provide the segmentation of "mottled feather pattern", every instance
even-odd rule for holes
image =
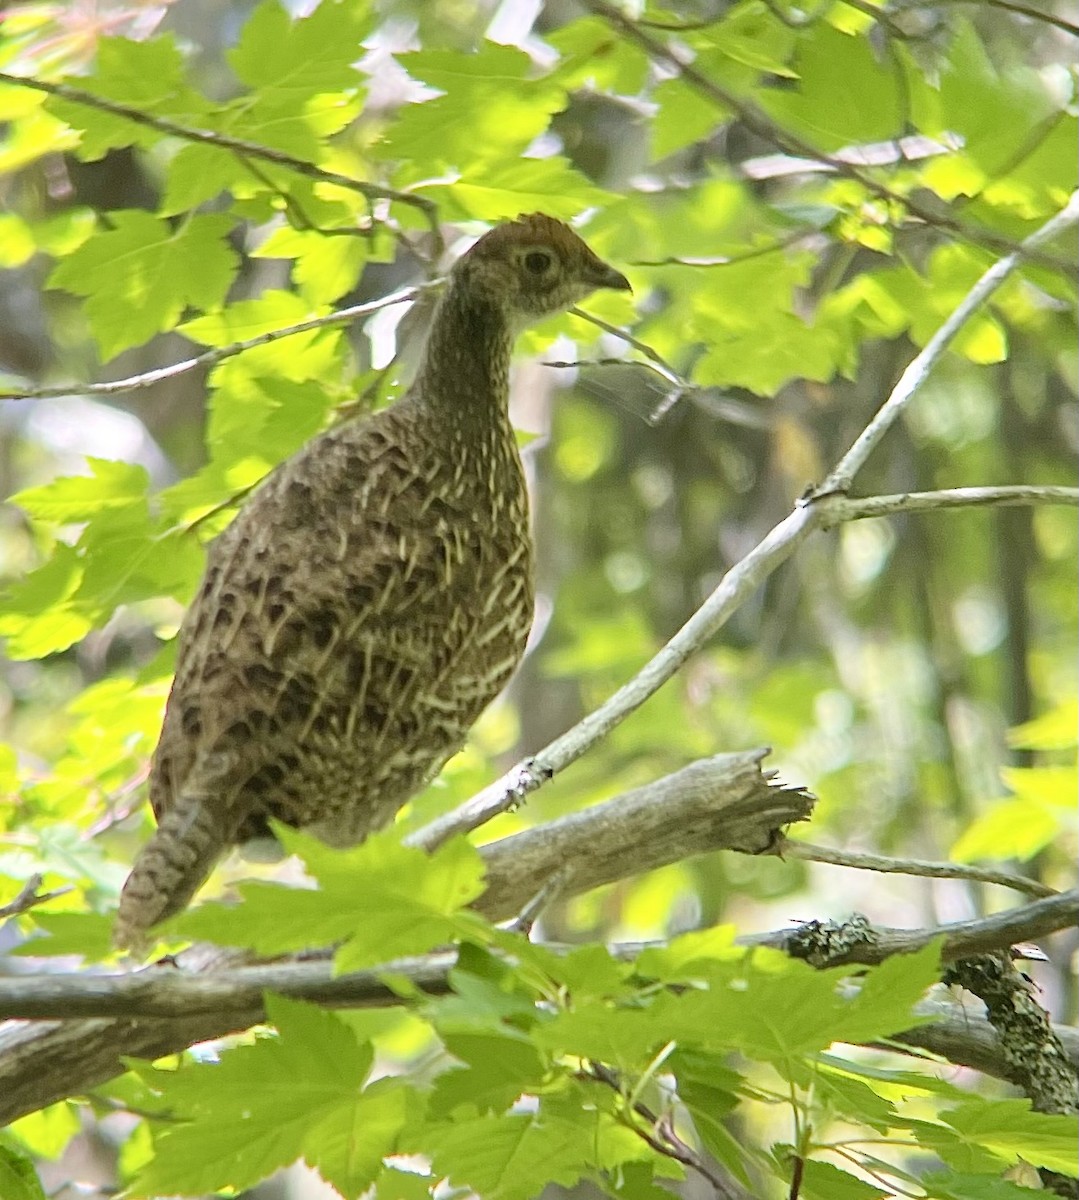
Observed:
[[[566,308],[598,286],[629,287],[562,223],[535,214],[492,230],[458,262],[436,312],[418,376],[404,397],[388,409],[329,429],[272,473],[210,549],[206,574],[181,630],[176,674],[151,772],[149,793],[159,829],[141,853],[123,890],[116,942],[137,948],[149,927],[184,907],[227,845],[266,835],[268,817],[313,832],[332,845],[351,845],[386,823],[462,744],[472,723],[509,680],[523,653],[533,612],[533,555],[525,480],[506,404],[513,331],[536,316]]]

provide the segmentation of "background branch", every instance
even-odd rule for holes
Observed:
[[[1060,504],[1079,506],[1079,489],[1052,485],[1007,485],[995,487],[979,486],[858,498],[837,496],[828,498],[828,513],[821,525],[824,530],[847,521],[894,515],[900,513],[964,507],[1002,507],[1044,504]]]
[[[970,318],[1021,264],[1026,255],[1067,230],[1079,221],[1079,191],[1075,191],[1062,210],[1032,234],[1010,254],[996,261],[977,281],[906,369],[888,399],[828,477],[818,493],[845,492],[872,452],[897,419],[912,397],[921,388],[940,355]]]
[[[95,109],[182,140],[217,147],[240,155],[284,166],[307,178],[341,187],[361,195],[370,200],[385,200],[409,205],[421,211],[431,227],[437,243],[441,246],[441,234],[438,223],[437,208],[429,199],[333,172],[274,148],[213,131],[188,126],[105,98],[67,84],[0,72],[0,83],[36,90],[61,99]]]
[[[1079,26],[1060,16],[1035,7],[1010,0],[944,0],[949,3],[977,4],[982,3],[995,8],[1049,24],[1071,36],[1079,37]]]
[[[1015,1083],[999,1034],[988,1019],[973,1013],[958,1003],[927,999],[914,1007],[917,1015],[934,1017],[932,1024],[921,1025],[893,1036],[882,1048],[893,1049],[893,1043],[931,1052],[957,1065],[965,1066],[991,1076]],[[1079,1070],[1079,1028],[1053,1024],[1053,1032],[1060,1041],[1073,1067]]]
[[[586,8],[640,47],[652,60],[671,66],[696,90],[725,112],[734,113],[742,124],[754,134],[786,153],[804,157],[825,164],[840,176],[856,181],[873,196],[901,207],[924,224],[946,230],[966,241],[1009,254],[1019,252],[1033,261],[1074,274],[1074,264],[1040,254],[1040,243],[1029,244],[1029,239],[1019,246],[1011,239],[984,228],[974,228],[942,213],[928,209],[918,202],[880,183],[876,177],[837,154],[829,154],[774,123],[766,113],[751,101],[724,87],[689,63],[672,47],[641,28],[639,23],[605,0],[582,0]]]
[[[15,897],[10,901],[0,906],[0,920],[4,920],[28,911],[32,908],[69,893],[73,890],[72,886],[64,886],[42,894],[39,890],[43,882],[43,875],[35,873],[29,877]]]
[[[446,952],[335,977],[327,960],[235,967],[193,975],[160,963],[135,974],[25,977],[0,981],[0,1003],[6,1012],[114,1013],[119,1019],[70,1020],[42,1025],[13,1023],[0,1028],[0,1124],[101,1083],[123,1070],[122,1056],[154,1058],[181,1050],[192,1044],[243,1030],[264,1019],[263,992],[267,990],[332,1007],[386,1007],[402,1001],[383,981],[387,970],[407,977],[420,990],[433,994],[445,991],[456,954]],[[863,921],[828,927],[816,924],[738,938],[742,946],[766,945],[811,960],[813,965],[876,964],[893,954],[910,952],[943,935],[943,956],[950,961],[1032,939],[1074,924],[1079,914],[1078,891],[1025,905],[992,917],[933,929],[899,930],[873,928]],[[630,943],[615,950],[627,958],[635,957],[644,946]],[[855,927],[854,939],[843,932]]]
[[[795,858],[859,869],[933,878],[965,879],[1004,886],[1032,896],[1045,897],[1058,894],[1056,890],[1035,880],[1008,872],[968,864],[897,858],[864,852],[855,852],[784,838],[776,849],[776,853],[785,858]]]

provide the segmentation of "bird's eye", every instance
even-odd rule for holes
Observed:
[[[541,275],[551,268],[552,258],[548,251],[533,250],[524,255],[523,261],[527,270],[534,275]]]

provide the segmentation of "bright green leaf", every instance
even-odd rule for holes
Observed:
[[[581,88],[599,92],[607,91],[624,95],[636,95],[644,85],[648,76],[649,60],[641,48],[629,39],[621,37],[611,24],[602,18],[588,15],[548,33],[546,41],[559,52],[559,63],[552,76],[569,91]]]
[[[46,1195],[30,1160],[0,1142],[0,1194],[7,1200],[46,1200]]]
[[[366,1094],[359,1091],[374,1059],[370,1047],[359,1044],[346,1024],[329,1012],[298,1002],[268,995],[267,1012],[279,1032],[225,1053],[219,1062],[190,1064],[177,1071],[140,1068],[140,1073],[165,1101],[171,1119],[155,1133],[155,1155],[133,1183],[132,1195],[150,1197],[156,1193],[198,1193],[226,1187],[245,1188],[302,1156],[309,1143],[349,1179],[359,1160],[349,1160],[346,1123],[358,1117]],[[384,1110],[372,1122],[384,1138],[390,1123]],[[376,1152],[373,1140],[364,1155]]]
[[[146,341],[155,334],[173,326],[188,306],[210,310],[222,303],[238,264],[237,256],[224,240],[232,225],[228,217],[217,215],[197,215],[177,226],[138,209],[110,213],[110,228],[97,234],[55,267],[48,283],[86,297],[85,309],[104,358]]]
[[[649,1010],[619,1008],[596,1001],[587,1000],[576,1004],[574,1008],[560,1013],[534,1030],[533,1037],[539,1046],[554,1055],[568,1055],[612,1064],[620,1068],[643,1068],[653,1052],[666,1042],[661,1022]]]
[[[229,61],[238,76],[248,87],[259,90],[261,96],[274,96],[297,107],[310,95],[324,91],[335,91],[358,85],[360,78],[353,66],[362,53],[361,43],[368,27],[366,4],[327,1],[316,6],[305,17],[293,18],[279,0],[262,0],[246,21],[237,46],[227,54]]]
[[[10,498],[10,502],[19,505],[35,520],[62,523],[85,521],[104,509],[125,507],[146,494],[149,482],[147,471],[138,464],[88,457],[86,461],[91,470],[91,475],[59,477],[44,485],[23,490]]]
[[[417,185],[415,189],[443,205],[448,216],[466,219],[498,220],[515,217],[520,213],[540,210],[560,218],[569,219],[588,207],[604,203],[609,196],[572,168],[564,158],[556,157],[540,159],[518,159],[499,167],[474,166],[454,182]]]
[[[1072,699],[1061,704],[1042,716],[1015,727],[1008,732],[1008,744],[1014,748],[1041,750],[1067,749],[1075,747],[1079,738],[1079,700]]]
[[[93,626],[93,622],[75,609],[73,598],[82,580],[82,566],[74,549],[60,542],[46,562],[10,586],[0,599],[0,636],[6,637],[6,654],[15,659],[38,658],[67,648],[82,638]]]
[[[995,1175],[975,1174],[964,1172],[929,1172],[919,1179],[919,1184],[927,1190],[927,1200],[1041,1200],[1045,1195],[1045,1190],[1040,1187],[1036,1189],[1024,1187]]]
[[[96,66],[92,75],[78,78],[74,83],[81,89],[146,114],[165,118],[184,125],[199,127],[211,107],[209,101],[187,83],[185,61],[172,35],[137,40],[115,37],[101,37],[96,44]],[[47,103],[48,110],[80,133],[77,154],[84,159],[101,159],[109,150],[132,145],[147,146],[161,139],[161,134],[145,125],[94,107],[51,96]]]
[[[514,1114],[475,1118],[434,1129],[421,1149],[431,1155],[434,1168],[454,1185],[469,1187],[488,1200],[528,1200],[551,1183],[571,1188],[586,1173],[592,1149],[586,1130],[578,1124]]]
[[[544,1063],[527,1037],[503,1026],[499,1031],[486,1034],[457,1033],[442,1036],[446,1049],[465,1064],[465,1068],[446,1071],[437,1078],[431,1100],[431,1111],[437,1115],[449,1115],[457,1106],[466,1106],[480,1113],[504,1111],[524,1092],[538,1088],[545,1073]]]
[[[807,1200],[884,1200],[885,1194],[879,1185],[872,1185],[828,1163],[810,1159],[804,1162],[800,1194]]]
[[[903,133],[901,96],[905,93],[890,59],[877,57],[868,38],[847,35],[822,24],[815,29],[812,37],[802,40],[792,63],[799,80],[792,88],[761,90],[756,98],[763,108],[784,127],[804,137],[821,150],[832,151],[859,142],[871,142],[895,137]],[[915,76],[907,71],[906,85],[909,89]]]
[[[261,954],[269,955],[340,942],[335,965],[340,972],[377,964],[408,954],[421,953],[456,937],[478,919],[459,911],[482,892],[483,865],[475,849],[462,839],[452,840],[431,855],[401,845],[400,834],[392,830],[377,834],[351,850],[334,850],[311,836],[279,826],[278,834],[288,852],[298,854],[319,884],[319,891],[300,890],[267,883],[243,883],[237,888],[245,902],[239,907],[209,903],[178,917],[167,927],[182,935],[249,947]]]
[[[1033,1111],[1029,1098],[992,1100],[972,1097],[967,1103],[941,1113],[939,1118],[969,1144],[983,1147],[1007,1163],[1014,1163],[1020,1160],[1074,1177],[1079,1176],[1079,1156],[1077,1152],[1077,1125],[1075,1116],[1048,1114]]]
[[[509,168],[518,154],[547,127],[550,115],[564,106],[565,98],[561,86],[536,76],[530,57],[517,48],[486,42],[473,54],[439,50],[416,51],[401,56],[400,61],[412,76],[444,92],[440,97],[404,106],[388,128],[382,145],[377,148],[380,155],[413,164],[398,179],[399,185],[433,177],[449,166],[461,170],[501,160]]]

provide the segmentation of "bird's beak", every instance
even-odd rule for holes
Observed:
[[[598,263],[589,280],[596,288],[607,288],[632,292],[632,288],[627,278],[621,273],[604,263]]]

